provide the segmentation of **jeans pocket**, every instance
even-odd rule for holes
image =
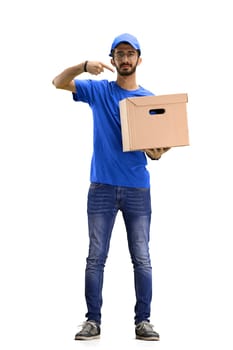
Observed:
[[[93,190],[98,189],[102,187],[107,186],[101,183],[91,183],[90,186],[90,190]]]

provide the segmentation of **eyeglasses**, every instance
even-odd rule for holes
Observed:
[[[131,59],[135,58],[136,54],[137,56],[137,51],[128,51],[127,53],[123,51],[119,51],[115,52],[114,56],[119,60],[123,59],[126,55],[127,57],[127,58]]]

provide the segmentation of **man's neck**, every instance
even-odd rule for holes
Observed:
[[[136,78],[135,74],[131,74],[133,75],[126,76],[118,75],[117,78],[116,83],[122,88],[126,90],[135,90],[139,88],[139,87],[136,82]]]

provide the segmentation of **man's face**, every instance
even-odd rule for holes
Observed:
[[[113,56],[112,62],[116,68],[116,69],[118,73],[119,74],[123,76],[128,76],[134,73],[139,62],[140,58],[138,55],[138,51],[134,49],[131,45],[122,43],[118,45],[114,51]]]

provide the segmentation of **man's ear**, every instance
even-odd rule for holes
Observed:
[[[142,63],[142,59],[141,56],[139,56],[137,65],[140,65]]]
[[[111,60],[111,63],[114,67],[115,65],[115,63],[113,57]]]

